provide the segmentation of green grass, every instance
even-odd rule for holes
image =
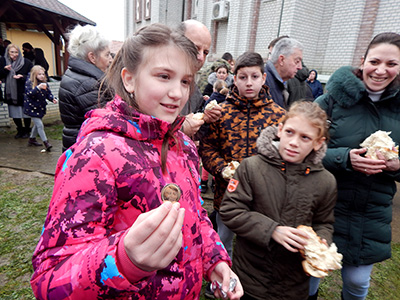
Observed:
[[[60,121],[54,121],[53,123],[47,124],[45,122],[45,131],[47,136],[49,140],[62,140],[62,135],[63,123]]]
[[[387,300],[400,299],[400,271],[399,267],[400,259],[400,244],[398,243],[392,245],[392,258],[380,263],[375,264],[371,277],[371,285],[367,299],[370,300]],[[319,299],[323,300],[340,299],[341,282],[340,271],[335,271],[329,276],[322,280],[320,287]]]
[[[33,271],[31,263],[32,254],[37,243],[43,225],[51,195],[52,189],[52,176],[48,176],[36,173],[34,177],[30,174],[29,178],[23,171],[19,176],[15,171],[10,181],[10,173],[0,168],[0,282],[0,299],[34,299],[30,286],[29,281]]]

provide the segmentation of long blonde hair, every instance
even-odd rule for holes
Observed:
[[[45,74],[45,70],[42,66],[38,65],[34,65],[36,66],[33,66],[30,72],[30,79],[32,86],[32,88],[34,88],[40,84],[40,83],[47,82],[46,76],[44,79],[44,81],[40,82],[38,82],[37,77],[37,73],[38,75],[39,71],[43,71]]]

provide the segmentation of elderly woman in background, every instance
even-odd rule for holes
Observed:
[[[78,25],[70,32],[68,46],[68,51],[70,56],[67,70],[63,76],[60,86],[59,95],[59,108],[62,121],[64,123],[63,136],[63,152],[74,144],[81,125],[85,119],[84,117],[87,112],[92,109],[97,108],[100,104],[98,100],[99,80],[103,77],[104,73],[112,62],[109,46],[109,41],[100,35],[94,27],[90,25],[82,26]]]
[[[0,57],[0,79],[4,79],[5,83],[4,99],[8,106],[9,117],[12,118],[17,128],[17,133],[14,138],[28,138],[30,133],[31,118],[23,113],[25,83],[27,76],[33,65],[31,61],[23,57],[19,48],[14,44],[9,44],[6,49],[4,57]]]

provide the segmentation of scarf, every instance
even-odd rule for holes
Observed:
[[[18,98],[17,87],[17,80],[13,76],[23,67],[24,63],[24,59],[22,56],[21,51],[17,48],[19,54],[16,60],[12,61],[9,55],[9,47],[7,47],[5,57],[6,65],[11,65],[11,69],[8,73],[7,75],[5,84],[6,96],[9,99],[11,99],[12,104],[16,105],[17,103]]]

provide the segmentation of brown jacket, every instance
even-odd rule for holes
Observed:
[[[223,221],[237,236],[233,259],[233,269],[239,277],[246,293],[257,299],[267,299],[282,300],[294,299],[299,300],[308,298],[308,290],[309,278],[303,271],[301,263],[302,259],[300,254],[291,252],[272,239],[272,233],[278,225],[296,227],[300,225],[312,226],[315,231],[330,244],[332,239],[334,217],[333,210],[336,199],[336,182],[334,176],[325,169],[321,162],[326,150],[326,145],[317,152],[312,152],[302,164],[291,164],[283,161],[273,141],[276,137],[277,127],[269,127],[262,132],[257,142],[258,150],[260,154],[243,160],[233,178],[238,181],[236,189],[230,184],[222,202],[219,213]]]
[[[221,104],[222,108],[222,117],[218,121],[211,124],[207,135],[201,141],[199,151],[205,169],[212,174],[215,178],[214,208],[218,210],[228,183],[221,175],[222,169],[225,167],[233,160],[240,162],[245,158],[256,154],[256,141],[262,129],[272,125],[276,125],[283,120],[286,111],[269,98],[268,87],[264,86],[261,90],[257,100],[250,100],[239,96],[235,85],[232,90],[228,95],[226,101]]]

